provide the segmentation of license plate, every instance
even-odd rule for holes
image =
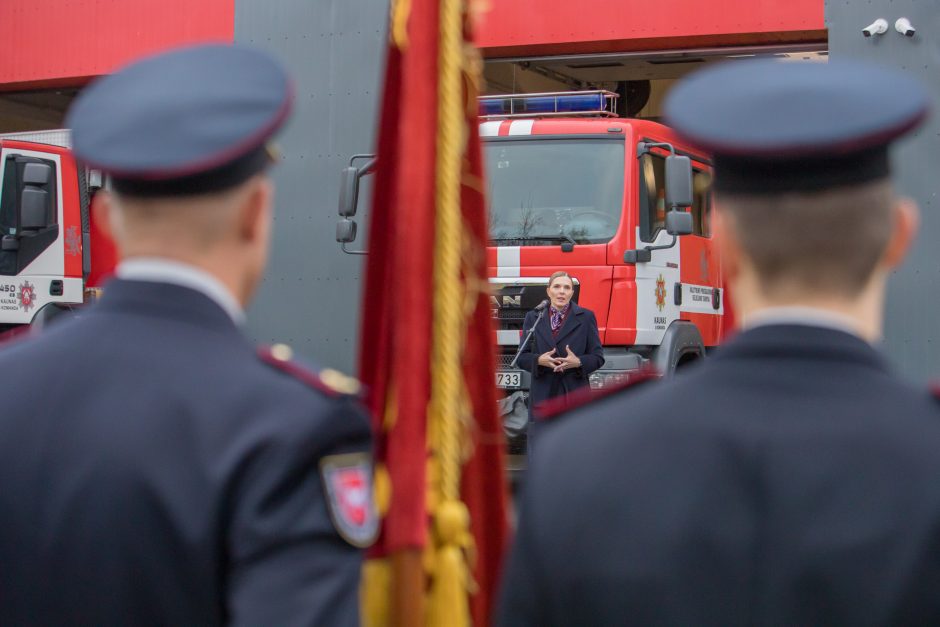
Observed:
[[[522,383],[522,371],[505,371],[505,372],[496,372],[496,383],[497,387],[505,389],[512,388],[519,388]]]

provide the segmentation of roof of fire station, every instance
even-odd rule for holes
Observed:
[[[667,3],[639,0],[491,0],[488,11],[479,19],[477,40],[487,57],[618,52],[826,41],[823,0],[727,0],[717,12],[699,0],[677,0]],[[235,0],[125,0],[121,2],[34,0],[0,3],[0,39],[5,45],[0,60],[0,92],[83,86],[90,78],[105,74],[135,58],[184,43],[234,41]]]

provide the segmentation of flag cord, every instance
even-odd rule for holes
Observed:
[[[465,327],[461,270],[461,232],[460,187],[462,154],[466,145],[463,102],[462,67],[462,0],[440,0],[440,31],[438,65],[438,109],[435,246],[434,257],[434,318],[432,336],[432,354],[435,367],[432,371],[429,433],[433,460],[438,472],[432,474],[438,485],[432,486],[434,555],[431,564],[431,584],[426,621],[429,627],[468,626],[470,621],[468,594],[470,579],[464,548],[469,536],[469,513],[460,498],[460,441],[463,382],[460,371],[464,342],[461,332]]]

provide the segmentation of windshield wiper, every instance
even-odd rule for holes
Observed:
[[[577,243],[569,234],[561,233],[556,236],[545,236],[538,238],[548,242],[560,242],[562,252],[572,252]]]
[[[562,252],[571,252],[577,243],[570,235],[563,234],[557,235],[542,235],[526,237],[490,238],[490,242],[497,245],[517,245],[543,243],[554,243],[558,242],[562,244]]]

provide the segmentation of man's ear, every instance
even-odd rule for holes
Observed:
[[[254,241],[261,237],[266,237],[270,219],[273,200],[273,186],[269,178],[265,176],[259,176],[252,180],[247,190],[240,208],[240,217],[238,225],[238,235],[244,241]]]
[[[893,269],[901,264],[912,246],[917,234],[920,219],[918,207],[912,199],[902,198],[896,201],[892,208],[892,233],[882,259],[883,265],[888,269]]]

